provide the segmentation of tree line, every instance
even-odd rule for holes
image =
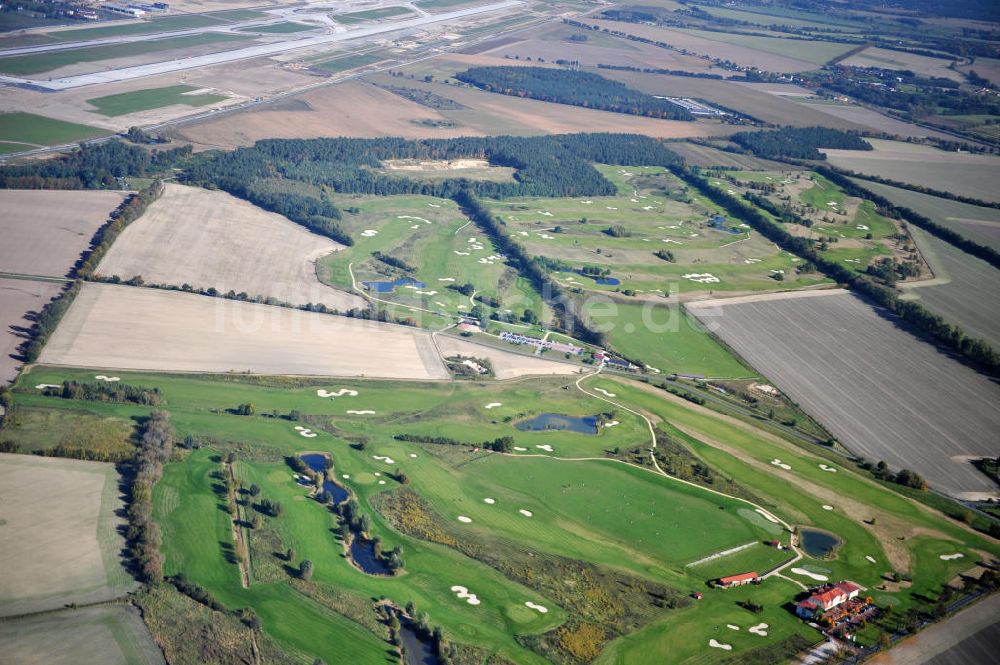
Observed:
[[[505,66],[473,67],[454,75],[456,79],[488,91],[513,96],[530,98],[544,101],[654,118],[693,121],[694,117],[687,110],[672,102],[629,88],[623,83],[607,79],[594,73],[576,70],[535,67]]]
[[[109,384],[104,382],[80,382],[73,380],[65,380],[61,387],[48,387],[43,390],[43,395],[59,397],[69,399],[115,403],[131,403],[149,406],[158,406],[165,402],[159,388],[147,388],[143,386],[136,386],[120,383]]]
[[[163,184],[161,180],[157,179],[147,187],[140,191],[127,197],[111,214],[108,222],[99,229],[92,240],[89,250],[83,254],[74,269],[73,275],[86,279],[92,276],[97,266],[125,227],[141,216],[152,202],[159,198],[163,191]]]
[[[731,140],[759,157],[772,159],[789,158],[816,160],[826,160],[825,156],[817,148],[828,148],[869,151],[873,149],[858,133],[823,127],[805,127],[801,128],[787,127],[772,131],[760,132],[742,132],[732,135]]]
[[[160,551],[161,541],[161,530],[152,517],[152,500],[153,488],[162,476],[163,465],[172,455],[174,442],[168,411],[153,411],[143,424],[138,448],[131,463],[132,475],[129,490],[128,525],[126,535],[129,554],[140,580],[149,583],[158,583],[163,577],[163,558]]]

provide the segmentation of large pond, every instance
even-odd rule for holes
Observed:
[[[440,661],[434,653],[432,645],[428,642],[422,641],[415,631],[409,627],[405,621],[401,621],[400,635],[404,650],[404,661],[405,665],[439,665]]]
[[[419,289],[426,288],[426,283],[410,278],[400,278],[393,281],[366,281],[362,283],[368,289],[377,293],[388,293],[392,292],[397,288],[407,286],[412,286]]]
[[[518,423],[514,426],[520,431],[568,431],[593,435],[597,434],[597,416],[575,417],[552,413],[543,413],[533,418]]]
[[[826,558],[832,555],[841,544],[842,542],[838,537],[828,532],[806,528],[801,528],[799,531],[801,548],[809,555],[814,558]]]
[[[372,575],[388,576],[393,573],[388,566],[375,556],[374,545],[372,541],[364,539],[361,535],[355,534],[351,542],[350,551],[351,560],[366,573]]]
[[[621,281],[617,278],[611,277],[603,277],[595,280],[595,283],[599,285],[620,285]]]
[[[336,505],[349,498],[349,494],[346,489],[331,481],[328,474],[325,475],[323,488],[332,498],[332,503]],[[325,464],[327,457],[321,454],[304,454],[299,457],[307,466],[315,472],[320,473],[326,471]]]

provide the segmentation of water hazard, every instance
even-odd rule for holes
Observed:
[[[836,536],[827,532],[813,529],[803,528],[799,530],[801,548],[810,556],[816,558],[826,558],[832,555],[840,545],[843,542]]]
[[[338,504],[349,498],[349,494],[346,489],[331,481],[328,473],[325,474],[323,488],[330,496],[333,504]],[[300,459],[311,469],[317,473],[326,473],[326,462],[328,458],[324,454],[313,454],[308,454],[300,455]]]
[[[597,416],[578,417],[552,413],[543,413],[533,418],[516,424],[516,428],[521,431],[568,431],[593,435],[597,434]]]

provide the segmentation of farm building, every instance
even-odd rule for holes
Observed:
[[[796,607],[796,613],[799,617],[808,619],[819,613],[826,612],[848,601],[857,597],[860,591],[860,587],[852,582],[842,581],[836,584],[828,585],[820,588],[807,598],[799,602]]]
[[[583,349],[579,347],[569,344],[549,341],[516,333],[506,332],[500,333],[500,339],[506,342],[517,345],[528,345],[545,350],[552,350],[557,352],[570,353],[576,355],[582,353]]]
[[[715,586],[723,588],[729,588],[741,586],[748,584],[758,584],[761,579],[757,571],[749,572],[720,578],[716,581]]]

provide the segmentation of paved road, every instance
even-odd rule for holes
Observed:
[[[27,79],[0,75],[0,83],[29,86],[51,91],[65,90],[90,85],[129,80],[178,71],[274,55],[291,51],[420,27],[436,23],[448,22],[477,15],[516,7],[523,4],[522,0],[504,0],[490,4],[456,11],[356,29],[340,33],[322,35],[253,46],[210,54],[80,75],[51,80]]]

